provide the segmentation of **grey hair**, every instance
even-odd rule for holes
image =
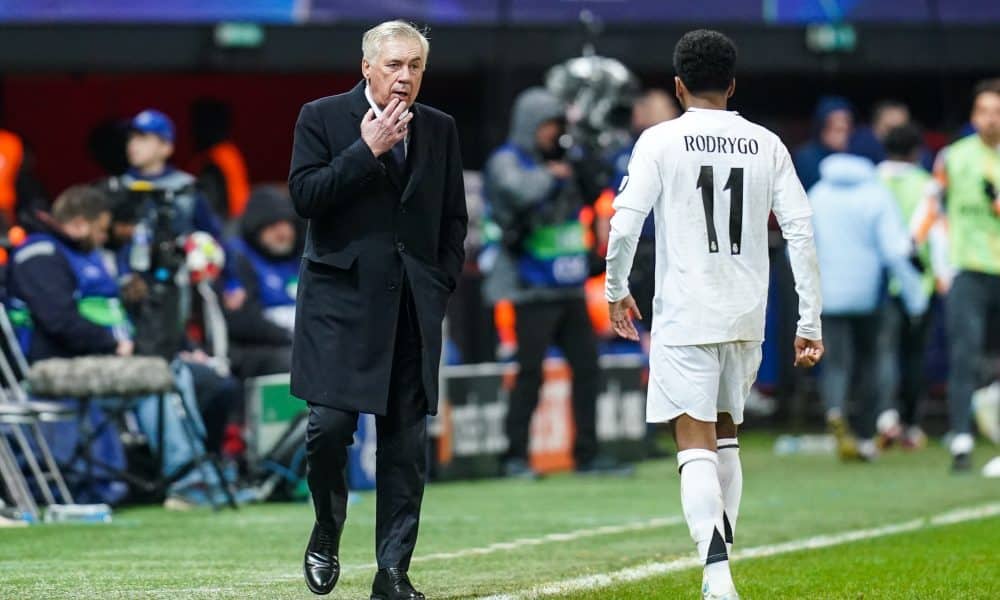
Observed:
[[[425,34],[410,23],[399,20],[394,20],[381,23],[365,32],[362,41],[363,58],[370,63],[375,63],[381,52],[383,42],[392,38],[406,38],[416,41],[420,44],[424,61],[426,62],[429,52],[429,42]]]

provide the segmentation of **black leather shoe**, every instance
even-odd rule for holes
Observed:
[[[340,576],[340,564],[337,556],[338,537],[336,533],[328,528],[315,524],[304,557],[304,575],[307,586],[312,593],[319,595],[325,595],[330,593],[334,588]]]
[[[378,570],[373,583],[370,600],[425,600],[425,596],[414,589],[405,571],[397,568],[387,568]]]
[[[970,453],[962,453],[953,455],[953,460],[951,468],[952,473],[969,473],[972,469],[972,461]]]

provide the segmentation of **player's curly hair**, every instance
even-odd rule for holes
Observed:
[[[717,31],[699,29],[684,34],[675,47],[673,58],[673,64],[676,75],[681,79],[690,92],[696,94],[700,92],[721,92],[726,90],[735,76],[735,65],[737,54],[736,46],[730,38]]]

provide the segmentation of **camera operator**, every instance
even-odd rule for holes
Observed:
[[[189,298],[188,284],[179,273],[184,260],[177,238],[197,230],[206,231],[218,239],[221,232],[219,224],[208,205],[195,188],[195,179],[189,174],[171,167],[168,162],[174,150],[175,130],[173,122],[165,114],[148,108],[132,118],[127,145],[127,155],[130,167],[126,173],[106,180],[105,186],[113,200],[115,214],[128,214],[135,224],[131,231],[131,239],[119,252],[119,270],[123,280],[141,278],[150,291],[145,301],[133,303],[133,317],[137,330],[138,353],[161,355],[170,360],[181,346]]]
[[[226,421],[240,402],[239,385],[224,369],[217,368],[218,360],[192,345],[185,335],[193,297],[180,239],[195,231],[204,231],[219,239],[221,232],[218,220],[196,188],[194,177],[168,165],[174,150],[175,128],[170,118],[158,111],[147,108],[131,120],[127,151],[130,168],[125,174],[107,180],[105,185],[113,200],[112,246],[119,246],[117,263],[125,301],[136,328],[136,354],[160,355],[168,360],[181,359],[192,371],[198,400],[207,428],[206,448],[214,453],[220,450]],[[242,289],[228,283],[236,278],[227,271],[226,305],[241,303]]]
[[[509,141],[493,154],[486,165],[484,184],[492,216],[503,232],[501,248],[486,285],[486,294],[492,301],[507,300],[514,302],[518,344],[517,359],[521,369],[511,396],[506,425],[510,445],[504,465],[504,475],[512,477],[535,476],[528,463],[528,439],[531,417],[538,402],[542,376],[542,360],[552,342],[562,349],[573,372],[573,414],[576,426],[574,457],[578,472],[610,471],[621,468],[615,461],[598,455],[596,428],[596,404],[600,383],[596,341],[587,311],[583,285],[590,273],[589,249],[579,214],[585,203],[571,164],[566,161],[558,140],[565,132],[565,111],[558,99],[542,87],[525,90],[514,103]]]

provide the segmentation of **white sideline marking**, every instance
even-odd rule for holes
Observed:
[[[484,547],[470,548],[448,552],[442,552],[415,556],[411,562],[416,563],[443,560],[450,560],[475,556],[482,556],[504,551],[511,551],[526,547],[538,546],[549,543],[559,543],[600,536],[627,533],[672,526],[681,524],[685,520],[680,516],[656,518],[620,525],[610,525],[587,529],[582,529],[561,533],[551,533],[544,536],[533,538],[520,538],[507,542],[497,542]],[[343,571],[368,570],[378,567],[375,563],[363,565],[354,565],[345,567]]]
[[[418,555],[412,558],[411,563],[417,563],[440,560],[450,560],[474,556],[482,556],[504,551],[510,551],[525,547],[537,546],[549,543],[559,543],[606,535],[613,535],[679,525],[685,521],[681,516],[655,518],[619,525],[610,525],[586,529],[580,529],[568,532],[558,532],[535,538],[520,538],[507,542],[497,542],[484,547],[470,548],[455,551]],[[344,573],[356,571],[377,569],[377,563],[358,565],[346,565],[341,569]],[[301,579],[302,575],[298,573],[269,579],[269,581],[280,581]]]
[[[954,510],[938,515],[880,527],[812,537],[776,544],[754,547],[735,552],[732,560],[764,557],[806,550],[824,548],[856,541],[880,537],[932,527],[954,524],[966,521],[988,518],[1000,515],[1000,503],[993,503],[974,507]],[[694,557],[685,557],[667,562],[651,563],[608,573],[589,575],[541,585],[515,593],[494,595],[480,598],[479,600],[521,600],[603,588],[615,584],[633,582],[661,575],[701,566],[701,561]]]

